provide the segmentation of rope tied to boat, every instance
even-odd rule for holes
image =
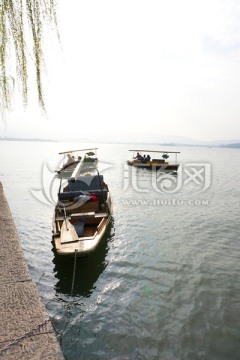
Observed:
[[[75,282],[76,271],[77,253],[77,249],[75,249],[74,260],[73,273],[71,289],[70,294],[71,298],[73,295],[74,286]],[[61,345],[63,338],[63,337],[68,326],[71,321],[71,320],[69,317],[64,327],[61,331],[57,331],[55,327],[54,328],[55,332],[59,335],[59,342]],[[67,309],[65,311],[66,317],[71,314],[71,310],[70,312],[71,307],[77,303],[75,300],[72,300],[65,305],[63,306]]]
[[[72,297],[73,293],[75,280],[76,268],[77,251],[77,249],[75,249],[74,260],[73,274],[72,283],[70,296],[71,295]]]

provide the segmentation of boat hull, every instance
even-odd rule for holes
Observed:
[[[61,243],[61,237],[59,236],[53,236],[54,240],[54,246],[56,251],[58,255],[69,256],[73,256],[82,257],[92,252],[96,249],[104,235],[109,224],[112,216],[108,216],[102,224],[100,228],[92,237],[82,237],[72,242]]]
[[[152,170],[159,170],[161,169],[163,171],[177,171],[180,165],[181,164],[177,164],[161,163],[156,162],[140,163],[142,162],[128,160],[127,163],[128,165],[133,166],[137,168],[147,169]]]
[[[106,202],[103,207],[101,207],[99,201],[92,202],[88,202],[78,208],[73,207],[65,208],[69,209],[65,215],[61,214],[59,217],[59,208],[56,206],[53,218],[53,241],[55,250],[59,255],[68,256],[78,256],[80,257],[94,251],[99,244],[102,238],[103,237],[112,217],[112,202],[110,194],[108,192]]]

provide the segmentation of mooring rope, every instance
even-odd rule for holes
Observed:
[[[74,295],[73,294],[74,285],[75,281],[76,267],[77,251],[78,250],[75,250],[74,261],[73,273],[72,282],[71,291],[70,296]]]

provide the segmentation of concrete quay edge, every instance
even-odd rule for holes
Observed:
[[[9,360],[21,359],[28,360],[38,359],[41,360],[63,360],[64,358],[50,319],[35,284],[32,279],[25,260],[16,228],[4,193],[2,185],[0,181],[0,359]]]

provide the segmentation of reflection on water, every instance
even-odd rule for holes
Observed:
[[[62,256],[58,255],[54,249],[52,249],[54,253],[53,263],[55,264],[54,270],[55,278],[59,280],[56,282],[55,287],[56,292],[61,294],[74,296],[89,297],[94,289],[94,285],[101,274],[105,269],[107,265],[106,256],[108,252],[109,248],[108,244],[113,236],[114,223],[113,218],[109,224],[105,233],[100,243],[95,251],[84,257],[77,258],[76,260],[75,279],[73,280],[74,268],[74,257]],[[72,287],[73,281],[74,281],[73,290]]]

